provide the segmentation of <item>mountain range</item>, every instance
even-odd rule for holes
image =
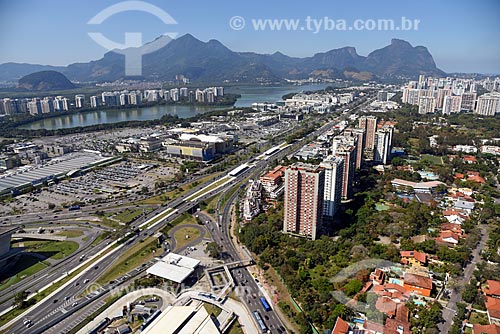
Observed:
[[[444,75],[445,73],[437,68],[432,56],[424,46],[413,46],[405,40],[393,39],[388,46],[375,50],[366,56],[359,55],[354,47],[344,47],[302,58],[288,56],[278,52],[271,54],[262,54],[251,52],[234,52],[217,40],[201,41],[189,34],[187,34],[170,41],[157,50],[144,55],[142,59],[144,79],[168,81],[173,79],[178,75],[182,75],[194,82],[233,82],[248,83],[281,81],[285,79],[302,79],[312,77],[320,78],[369,80],[377,78],[414,78],[420,74],[433,75]],[[111,51],[105,54],[101,59],[84,63],[76,63],[65,66],[52,66],[12,63],[0,64],[0,81],[14,81],[33,72],[50,70],[60,72],[74,82],[100,82],[124,79],[124,55]],[[150,44],[170,37],[162,36]],[[141,47],[146,49],[151,46],[147,44]]]

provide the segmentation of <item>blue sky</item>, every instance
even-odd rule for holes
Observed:
[[[232,0],[190,1],[153,0],[147,1],[161,8],[172,16],[179,24],[167,25],[157,18],[142,12],[124,12],[113,16],[97,27],[87,25],[87,21],[103,9],[121,1],[113,0],[0,0],[0,63],[12,61],[56,65],[61,65],[98,59],[107,51],[88,37],[87,32],[98,31],[113,41],[123,42],[125,32],[142,32],[144,41],[151,40],[165,32],[190,33],[202,40],[217,39],[232,50],[268,53],[279,51],[291,56],[306,56],[344,46],[354,46],[359,54],[363,55],[389,44],[392,37],[409,41],[413,45],[424,45],[429,49],[439,67],[448,72],[462,72],[500,73],[500,19],[500,0],[466,1],[461,0],[428,1],[391,1],[360,0],[348,1],[329,0],[319,1],[311,0],[298,2],[271,0],[236,1]],[[390,18],[399,22],[402,16],[420,20],[418,31],[320,31],[315,34],[310,31],[255,31],[251,26],[251,19],[304,19],[308,16],[317,19],[328,17],[335,20],[345,19],[349,25],[356,19],[381,19]],[[246,27],[239,31],[232,30],[228,23],[230,18],[237,15],[246,19]]]

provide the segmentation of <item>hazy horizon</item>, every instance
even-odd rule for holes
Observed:
[[[41,3],[34,0],[22,0],[14,2],[0,0],[0,42],[4,47],[0,55],[0,63],[10,62],[61,66],[100,59],[107,51],[90,38],[88,33],[98,31],[111,40],[122,43],[125,31],[141,32],[144,43],[153,40],[167,31],[176,33],[180,36],[189,33],[204,42],[214,38],[235,52],[251,52],[271,54],[277,51],[292,57],[308,57],[318,53],[347,46],[355,47],[359,55],[366,56],[372,51],[388,45],[393,38],[402,39],[415,46],[425,46],[434,58],[437,67],[448,73],[460,72],[469,73],[500,74],[500,44],[495,42],[500,31],[500,22],[494,16],[500,8],[500,3],[490,0],[471,3],[464,1],[445,1],[437,3],[425,0],[418,3],[400,3],[392,0],[379,3],[363,0],[347,3],[335,1],[319,1],[296,4],[269,3],[259,0],[251,4],[231,2],[227,0],[211,3],[186,2],[178,3],[155,0],[147,2],[164,10],[177,22],[167,27],[162,21],[148,13],[133,11],[120,13],[110,18],[97,27],[87,24],[90,19],[107,7],[121,2],[116,0],[94,1],[74,1],[52,0]],[[250,26],[250,19],[305,19],[307,16],[319,20],[325,17],[350,21],[358,19],[398,19],[402,17],[419,20],[418,30],[398,31],[257,31]],[[227,22],[236,16],[244,17],[248,23],[244,30],[231,29]]]

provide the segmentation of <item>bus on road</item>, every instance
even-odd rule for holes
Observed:
[[[264,323],[261,317],[259,312],[258,311],[254,311],[253,313],[254,317],[256,320],[259,326],[263,333],[266,333],[268,329],[266,325]]]
[[[271,311],[271,308],[267,301],[264,297],[260,297],[260,301],[262,305],[266,312]]]

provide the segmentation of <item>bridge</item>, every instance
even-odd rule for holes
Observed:
[[[41,240],[60,241],[64,241],[68,238],[65,236],[60,236],[47,234],[31,233],[16,233],[12,235],[12,239],[34,239]]]

